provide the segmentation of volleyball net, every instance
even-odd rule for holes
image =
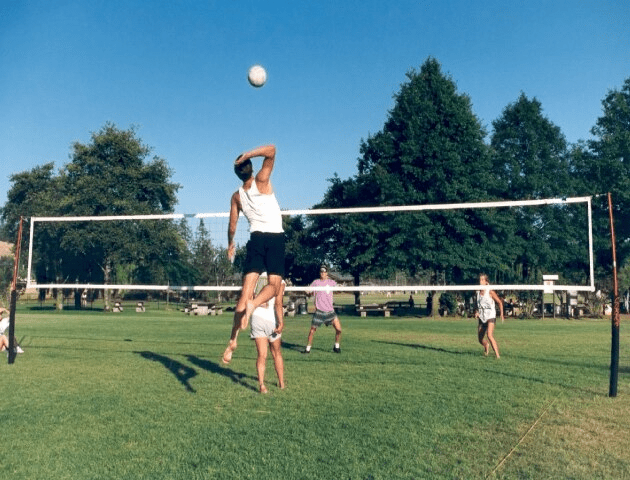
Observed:
[[[159,253],[163,245],[154,239],[170,238],[176,244],[178,235],[183,236],[181,224],[196,225],[203,221],[209,236],[209,243],[215,250],[215,259],[225,254],[229,212],[216,213],[137,215],[31,217],[27,262],[27,288],[52,289],[83,289],[199,292],[210,291],[237,291],[241,289],[239,272],[234,272],[228,280],[216,265],[216,281],[210,277],[202,284],[165,282],[160,283],[124,282],[132,276],[124,275],[125,267],[138,262],[119,251],[112,251],[110,256],[120,274],[112,276],[113,281],[86,281],[85,268],[69,268],[51,280],[52,275],[41,273],[55,270],[50,266],[59,260],[44,250],[52,243],[59,242],[63,248],[78,250],[64,260],[65,264],[76,263],[78,267],[87,262],[90,248],[100,252],[108,248],[124,250],[124,240],[132,243],[146,241],[157,243],[150,252],[144,252],[142,257],[152,257],[168,271],[168,251]],[[595,291],[591,196],[513,201],[499,201],[425,205],[385,206],[346,208],[325,208],[282,211],[283,216],[308,218],[307,222],[323,216],[332,217],[352,215],[386,215],[398,218],[422,212],[438,214],[449,211],[469,212],[477,210],[566,208],[570,205],[582,205],[586,208],[579,208],[579,241],[587,258],[580,258],[578,263],[585,266],[581,276],[585,281],[579,284],[564,282],[563,272],[548,272],[560,274],[557,282],[534,284],[517,283],[493,284],[488,288],[510,291]],[[335,287],[311,287],[288,284],[286,292],[327,289],[339,292],[362,292],[457,291],[478,290],[478,283],[462,284],[429,284],[416,282],[404,285],[371,284],[349,285],[339,284]],[[243,218],[239,220],[236,238],[237,245],[244,246],[249,236],[247,221]],[[147,232],[157,222],[161,227],[162,233],[150,241]],[[156,278],[148,274],[152,267],[144,266],[145,278]],[[567,245],[576,241],[572,234],[567,234]],[[117,237],[122,242],[113,248],[113,237]],[[537,220],[534,215],[533,224],[535,229]],[[555,248],[566,250],[561,244]],[[224,263],[223,270],[231,268]],[[89,268],[106,268],[100,265]]]

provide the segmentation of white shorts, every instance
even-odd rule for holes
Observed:
[[[281,334],[274,333],[276,326],[276,322],[275,313],[273,308],[265,308],[259,307],[254,310],[250,321],[251,333],[250,335],[252,339],[261,338],[266,338],[270,341],[278,340],[281,336]]]

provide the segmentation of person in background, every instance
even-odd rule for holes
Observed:
[[[310,354],[313,337],[315,332],[319,326],[324,325],[328,326],[331,325],[335,328],[335,341],[332,352],[341,353],[340,345],[341,331],[342,333],[341,325],[333,306],[333,295],[331,290],[318,290],[308,293],[315,296],[315,313],[313,314],[311,326],[308,336],[307,343],[304,353]],[[337,285],[336,282],[328,277],[328,269],[324,264],[320,268],[320,278],[315,280],[311,284],[312,287],[333,287]]]
[[[478,341],[484,348],[484,356],[489,355],[489,347],[491,346],[498,360],[500,356],[498,345],[494,337],[494,329],[496,325],[496,307],[495,302],[500,306],[500,316],[502,323],[504,320],[504,309],[502,300],[495,291],[488,289],[477,291],[477,307],[475,312],[475,316],[478,320]],[[488,275],[480,273],[479,280],[480,285],[489,285]]]
[[[9,317],[10,311],[3,307],[0,307],[0,315],[2,318],[0,322],[0,351],[9,351],[9,342],[8,338],[4,333],[9,326]],[[24,353],[24,351],[16,342],[15,347],[15,353]]]

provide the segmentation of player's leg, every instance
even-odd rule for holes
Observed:
[[[264,377],[265,373],[266,361],[268,349],[268,339],[264,337],[258,337],[260,338],[255,338],[255,342],[257,350],[257,355],[256,366],[258,377],[260,393],[268,393],[266,386],[264,384]]]
[[[284,327],[284,312],[283,299],[285,287],[285,283],[281,282],[279,290],[276,295],[274,307],[275,307],[276,326],[275,333],[281,333]]]
[[[232,355],[237,346],[237,338],[240,329],[247,328],[247,320],[243,326],[243,319],[248,299],[252,298],[257,280],[258,280],[259,274],[255,272],[250,272],[244,276],[241,294],[237,303],[233,319],[233,325],[230,338],[222,359],[223,363],[227,364],[231,361]]]
[[[484,348],[484,355],[487,356],[489,351],[489,346],[487,341],[485,338],[486,333],[487,329],[487,323],[484,323],[480,321],[478,323],[478,338],[479,342]]]
[[[256,308],[268,302],[269,300],[277,295],[281,287],[282,277],[270,274],[268,284],[264,286],[257,296],[247,301],[246,306],[245,313],[242,317],[241,324],[241,328],[246,328],[250,317]]]
[[[280,389],[285,389],[284,376],[284,368],[283,359],[281,351],[281,339],[277,337],[277,339],[269,343],[272,356],[274,361],[274,365],[278,379],[278,385]]]
[[[9,344],[8,339],[6,335],[0,335],[0,351],[8,350]]]
[[[312,343],[315,332],[317,329],[316,325],[311,325],[311,327],[308,335],[306,349],[305,347],[304,353],[310,353]]]
[[[335,335],[335,344],[333,348],[334,353],[341,353],[340,350],[340,340],[342,331],[341,326],[339,319],[335,316],[334,320],[332,322],[333,327],[334,327],[336,332]]]
[[[500,358],[499,350],[498,345],[494,337],[494,335],[495,321],[488,321],[487,324],[488,324],[487,333],[488,340],[493,349],[496,356],[496,358]]]

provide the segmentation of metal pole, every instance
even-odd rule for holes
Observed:
[[[611,233],[612,251],[613,279],[613,294],[614,296],[611,323],[612,334],[611,347],[611,359],[610,374],[609,397],[617,397],[618,370],[619,364],[619,341],[620,319],[620,307],[618,291],[618,284],[616,258],[616,242],[615,237],[613,215],[611,194],[609,191],[608,196],[609,217]]]
[[[23,217],[20,217],[17,240],[15,249],[14,262],[14,269],[11,290],[10,317],[9,320],[9,335],[8,340],[9,342],[8,363],[13,364],[15,360],[17,343],[15,339],[15,317],[17,301],[17,282],[19,263],[21,244],[23,221]]]

